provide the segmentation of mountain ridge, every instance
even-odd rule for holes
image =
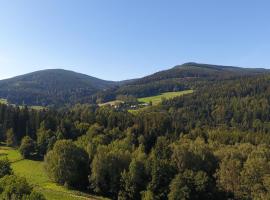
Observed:
[[[175,66],[174,67],[156,72],[138,79],[136,79],[136,81],[141,82],[145,82],[145,79],[150,79],[151,81],[155,80],[159,80],[169,78],[184,78],[189,76],[193,77],[200,77],[205,75],[206,74],[215,78],[214,76],[223,76],[224,79],[226,75],[227,76],[239,76],[249,74],[247,75],[254,74],[260,74],[264,72],[270,72],[270,69],[260,68],[249,68],[230,66],[221,65],[209,64],[199,63],[193,62],[190,62]],[[227,74],[220,74],[221,71],[225,72]],[[213,70],[211,71],[205,71],[207,70]]]
[[[90,76],[84,74],[62,69],[47,69],[33,72],[7,79],[1,80],[0,83],[0,97],[7,99],[10,103],[20,104],[43,105],[45,106],[53,104],[65,104],[70,102],[74,103],[81,97],[90,96],[99,90],[103,90],[112,86],[117,83],[112,81],[107,81]]]
[[[24,74],[14,76],[9,78],[1,79],[0,82],[5,81],[7,81],[13,79],[17,79],[24,78],[28,76],[34,75],[42,73],[59,73],[57,74],[64,73],[71,73],[75,74],[79,76],[82,76],[90,78],[101,81],[105,81],[113,83],[114,82],[119,82],[117,81],[105,80],[92,76],[79,72],[78,72],[71,70],[64,69],[60,68],[52,68],[50,69],[45,69],[31,72]]]
[[[239,67],[218,65],[189,62],[181,65],[177,65],[171,68],[154,73],[150,75],[135,79],[120,81],[110,81],[104,80],[85,74],[64,69],[46,69],[33,72],[11,78],[0,80],[0,98],[5,98],[10,102],[16,104],[39,105],[45,106],[52,105],[57,105],[74,104],[80,102],[86,102],[95,103],[96,99],[103,95],[104,101],[115,98],[118,94],[131,95],[141,97],[158,93],[163,92],[187,89],[191,88],[198,80],[210,81],[211,80],[223,80],[245,76],[249,76],[258,75],[270,72],[270,69],[258,68],[245,68]],[[110,95],[110,98],[105,97]]]

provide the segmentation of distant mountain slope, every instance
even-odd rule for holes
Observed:
[[[198,88],[201,84],[208,84],[209,82],[225,80],[235,79],[246,76],[251,76],[263,74],[270,72],[270,70],[259,68],[242,68],[238,67],[217,65],[203,64],[191,62],[180,65],[178,65],[170,69],[158,72],[151,75],[128,82],[125,84],[114,90],[110,90],[103,92],[99,92],[99,99],[108,100],[112,100],[116,96],[120,94],[128,95],[132,95],[138,97],[142,97],[156,95],[163,92],[184,90],[185,89],[194,89]]]
[[[267,72],[269,72],[269,70],[260,68],[245,68],[219,65],[203,64],[191,62],[189,63],[185,63],[181,65],[178,65],[170,69],[158,72],[148,76],[144,77],[133,82],[131,83],[134,84],[139,84],[146,83],[154,81],[158,81],[167,79],[178,78],[197,78],[220,79],[225,79],[243,76],[256,75],[261,74]]]
[[[8,99],[10,103],[34,105],[58,105],[68,103],[73,103],[80,99],[84,98],[89,97],[98,91],[110,87],[116,83],[111,81],[106,81],[93,77],[87,75],[65,70],[59,69],[50,69],[48,70],[44,70],[31,73],[0,81],[0,97]]]
[[[72,104],[80,102],[85,103],[105,102],[115,99],[117,95],[132,95],[136,97],[143,97],[155,95],[165,92],[174,91],[179,91],[189,89],[196,89],[205,84],[212,84],[213,81],[236,79],[245,76],[251,76],[269,73],[270,71],[265,69],[247,68],[193,63],[187,63],[179,65],[167,70],[161,71],[145,77],[136,79],[117,82],[103,80],[83,74],[78,73],[61,69],[56,69],[44,70],[31,73],[0,81],[0,98],[6,98],[9,103],[21,105],[23,104],[30,105],[37,105],[46,106],[50,105],[61,106],[65,104]]]

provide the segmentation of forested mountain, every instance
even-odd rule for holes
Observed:
[[[242,77],[252,76],[266,73],[270,73],[270,70],[258,68],[244,68],[228,66],[214,65],[194,63],[191,62],[180,65],[178,65],[170,69],[158,72],[151,75],[128,82],[126,84],[104,91],[99,92],[97,95],[101,100],[106,101],[114,99],[118,95],[131,95],[137,97],[141,97],[150,96],[158,94],[162,92],[177,91],[188,89],[197,89],[206,84],[219,80],[225,80],[234,79]]]
[[[181,65],[178,65],[170,69],[158,72],[140,79],[135,80],[132,84],[143,84],[155,81],[159,81],[167,79],[180,78],[199,78],[203,79],[206,78],[211,80],[222,79],[228,79],[230,78],[244,76],[260,74],[265,72],[269,70],[257,68],[243,68],[230,66],[214,65],[208,64],[204,64],[189,62],[191,63],[185,63]]]
[[[19,150],[25,158],[34,159],[38,156],[45,161],[45,167],[50,179],[62,185],[119,200],[170,200],[183,199],[198,200],[233,199],[238,200],[263,199],[270,199],[270,92],[270,74],[260,74],[219,80],[215,80],[209,84],[200,85],[200,90],[195,90],[194,93],[164,101],[159,105],[148,107],[134,114],[127,111],[108,106],[100,107],[96,105],[80,104],[68,108],[40,110],[32,110],[26,107],[22,108],[0,104],[0,139],[10,146],[20,146]]]
[[[125,95],[137,97],[142,97],[154,95],[164,92],[175,91],[179,91],[187,89],[197,89],[204,85],[217,80],[226,80],[258,75],[270,72],[267,69],[245,68],[193,63],[186,63],[167,70],[158,72],[142,78],[131,80],[127,80],[118,82],[106,81],[83,74],[65,70],[55,69],[39,71],[5,80],[0,81],[0,98],[6,98],[11,104],[24,105],[37,105],[44,106],[53,105],[58,107],[66,104],[73,105],[77,103],[89,103],[104,102],[115,99],[119,95]]]
[[[106,81],[93,77],[87,75],[65,70],[59,69],[52,69],[50,70],[44,70],[35,72],[5,80],[0,80],[0,97],[7,99],[11,103],[22,105],[22,104],[31,105],[40,105],[44,106],[51,105],[62,105],[66,103],[73,103],[77,102],[81,99],[86,98],[91,101],[90,97],[96,92],[110,87],[116,83],[110,81]]]

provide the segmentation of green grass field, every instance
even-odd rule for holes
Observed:
[[[7,104],[9,102],[5,99],[1,99],[0,97],[0,103],[3,104]]]
[[[144,103],[148,103],[152,102],[153,105],[156,105],[160,103],[163,98],[170,99],[175,97],[180,96],[187,94],[189,94],[193,92],[193,90],[184,90],[186,91],[170,92],[162,93],[162,94],[154,96],[146,97],[142,98],[138,98],[138,101]]]
[[[0,158],[7,157],[11,161],[11,165],[13,170],[16,175],[26,178],[29,183],[33,186],[35,190],[40,192],[44,194],[47,200],[87,200],[85,199],[92,200],[100,200],[105,198],[95,197],[87,194],[72,190],[68,190],[67,188],[58,185],[52,182],[48,177],[44,169],[42,161],[35,161],[31,160],[23,159],[17,150],[8,147],[2,146],[0,148]]]
[[[31,109],[36,110],[41,110],[46,109],[46,107],[40,106],[30,106]]]
[[[108,105],[113,106],[121,103],[125,103],[123,101],[119,100],[113,100],[115,101],[110,101],[105,103],[97,104],[100,106],[104,106]]]

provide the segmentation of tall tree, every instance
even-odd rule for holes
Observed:
[[[55,144],[53,149],[46,154],[45,159],[45,168],[50,178],[56,182],[63,185],[70,187],[80,188],[85,189],[87,185],[88,181],[87,176],[89,172],[88,165],[89,167],[88,160],[88,156],[86,152],[82,149],[76,146],[72,141],[68,140],[58,140]]]

